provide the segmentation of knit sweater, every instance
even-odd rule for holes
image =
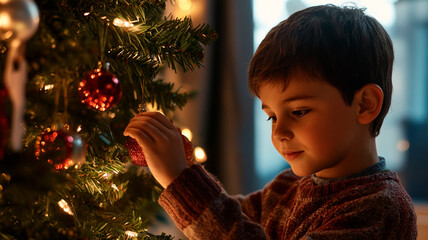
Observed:
[[[354,239],[386,239],[390,240],[399,239],[416,239],[416,215],[410,198],[401,184],[397,172],[383,171],[372,174],[325,182],[317,180],[313,177],[300,177],[293,174],[291,170],[286,170],[281,173],[263,189],[245,196],[231,196],[226,193],[218,182],[199,165],[193,165],[185,170],[164,190],[159,199],[160,204],[189,239],[327,239],[331,240]]]

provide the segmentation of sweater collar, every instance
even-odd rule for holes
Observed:
[[[384,171],[389,171],[386,167],[385,159],[383,157],[379,157],[379,161],[373,165],[357,173],[353,174],[349,176],[338,178],[329,179],[318,177],[314,174],[311,175],[311,179],[313,180],[316,185],[324,185],[341,180],[354,178],[366,176],[378,173]]]

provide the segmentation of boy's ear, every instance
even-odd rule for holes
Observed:
[[[357,115],[358,122],[362,124],[368,124],[374,120],[379,114],[381,110],[383,103],[384,96],[383,91],[377,84],[371,84],[364,85],[355,95],[354,100],[358,104],[357,107],[358,111]]]

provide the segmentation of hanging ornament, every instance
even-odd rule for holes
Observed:
[[[70,167],[75,166],[80,167],[83,163],[85,159],[85,150],[84,145],[82,140],[78,134],[72,134],[68,131],[62,128],[55,130],[48,127],[41,135],[37,137],[35,148],[35,155],[38,160],[46,161],[50,164],[57,170],[67,169]]]
[[[34,1],[30,0],[2,0],[0,3],[0,40],[5,40],[14,39],[22,41],[26,41],[33,36],[37,29],[40,21],[38,8]]]
[[[108,71],[108,66],[106,70],[99,68],[90,72],[84,76],[82,80],[79,84],[78,90],[81,98],[81,102],[89,107],[94,108],[100,111],[104,111],[114,106],[118,102],[120,98],[122,93],[122,89],[119,81],[114,74]]]
[[[0,40],[7,42],[7,55],[4,70],[4,83],[12,103],[13,109],[11,121],[11,146],[12,150],[17,151],[21,150],[22,144],[22,138],[25,126],[23,118],[25,103],[25,87],[27,80],[27,64],[25,60],[25,43],[29,38],[33,36],[37,29],[40,21],[38,8],[32,0],[0,0]]]
[[[142,148],[141,147],[134,138],[128,137],[125,142],[125,146],[128,150],[131,160],[135,165],[140,166],[147,167],[147,164],[145,156]],[[189,166],[193,164],[193,146],[186,136],[182,135],[187,163]]]

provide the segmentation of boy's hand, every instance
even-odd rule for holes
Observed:
[[[182,136],[175,127],[165,116],[158,112],[142,112],[131,119],[123,134],[134,138],[143,149],[147,164],[154,177],[165,189],[187,166]]]

